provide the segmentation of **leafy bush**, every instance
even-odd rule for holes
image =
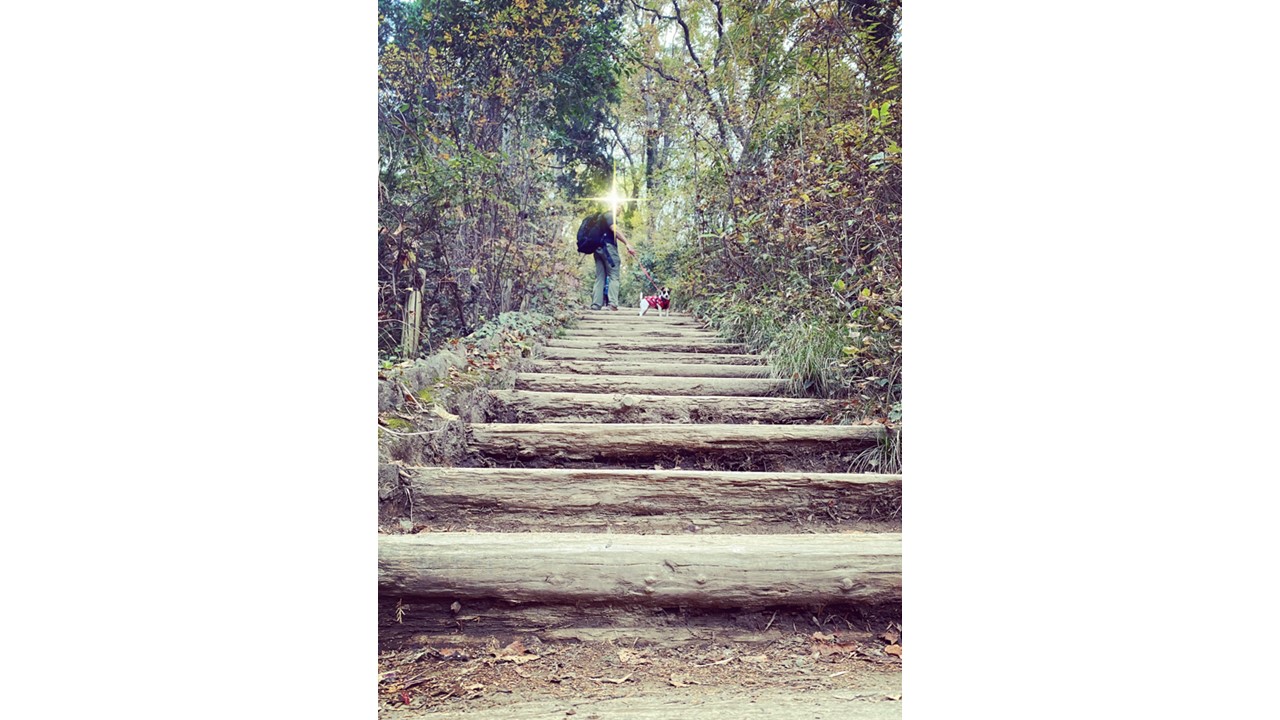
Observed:
[[[547,312],[568,289],[573,267],[562,248],[573,200],[610,167],[601,133],[610,103],[616,103],[624,55],[615,9],[592,0],[531,0],[514,4],[500,0],[442,0],[438,2],[379,0],[379,86],[378,268],[379,352],[388,359],[397,353],[405,304],[414,289],[422,296],[422,350],[429,351],[454,338],[469,334],[487,320],[512,310]]]
[[[811,394],[848,399],[847,420],[871,418],[893,421],[901,419],[901,128],[900,49],[897,40],[898,2],[885,0],[854,4],[777,2],[765,8],[728,0],[716,4],[688,3],[689,17],[726,17],[730,31],[703,30],[692,44],[652,37],[641,64],[685,89],[686,98],[666,94],[661,83],[640,86],[648,108],[671,104],[669,116],[681,120],[657,129],[691,144],[692,151],[671,156],[667,172],[656,176],[650,204],[656,246],[666,244],[654,259],[673,268],[677,298],[732,338],[768,355],[780,373]],[[653,113],[643,117],[646,137],[652,137]]]

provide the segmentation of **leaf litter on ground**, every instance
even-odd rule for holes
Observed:
[[[622,648],[618,650],[619,660],[625,664],[632,665],[639,665],[651,663],[649,659],[643,657],[634,651],[626,648]]]
[[[493,652],[496,662],[511,662],[518,665],[540,659],[541,655],[534,654],[529,651],[520,640],[515,640],[504,648]]]

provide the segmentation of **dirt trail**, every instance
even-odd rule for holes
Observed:
[[[893,718],[901,716],[901,476],[849,474],[855,456],[882,437],[883,428],[824,425],[829,404],[792,398],[742,347],[723,342],[691,317],[600,312],[587,315],[563,338],[550,342],[518,378],[516,389],[493,392],[486,423],[474,423],[466,433],[471,468],[409,467],[405,486],[423,526],[414,535],[379,538],[379,715],[387,720],[413,717],[506,718]]]

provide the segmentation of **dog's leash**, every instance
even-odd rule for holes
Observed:
[[[642,262],[639,261],[638,254],[632,249],[627,241],[615,234],[615,237],[625,245],[628,253],[637,259],[637,261],[645,275],[660,295],[661,289],[658,285]]]

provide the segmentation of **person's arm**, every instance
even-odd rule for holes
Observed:
[[[636,255],[635,251],[630,248],[625,235],[616,224],[609,226],[617,239],[621,241],[626,248],[628,253],[634,256]]]

